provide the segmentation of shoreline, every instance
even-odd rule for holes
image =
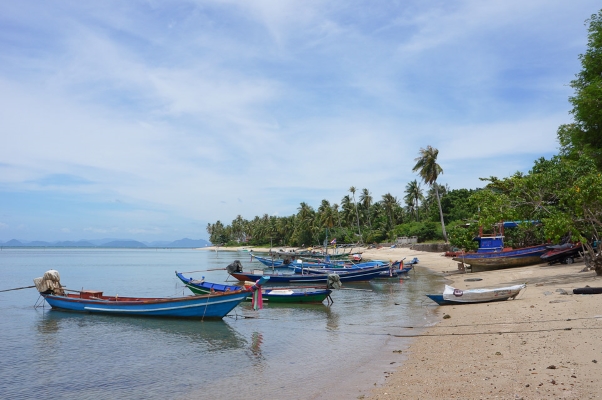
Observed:
[[[602,278],[597,278],[594,271],[581,272],[585,266],[581,259],[573,264],[544,264],[474,273],[458,271],[457,263],[440,253],[431,253],[404,248],[383,248],[377,249],[361,249],[364,259],[397,260],[418,257],[420,266],[445,277],[451,286],[461,289],[508,286],[523,283],[528,285],[515,300],[489,303],[443,306],[439,306],[436,311],[439,322],[418,336],[410,330],[398,332],[400,337],[413,337],[409,349],[398,355],[400,367],[389,370],[384,384],[377,386],[363,398],[376,400],[387,399],[446,399],[451,398],[474,399],[481,398],[536,399],[542,398],[571,399],[595,398],[600,396],[598,379],[602,370],[602,353],[598,344],[602,321],[602,296],[572,294],[572,289],[587,286],[602,286]],[[238,250],[242,248],[219,248],[226,251]],[[257,252],[270,250],[254,248]],[[481,281],[464,281],[469,278]]]

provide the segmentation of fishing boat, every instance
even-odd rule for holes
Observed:
[[[378,267],[386,265],[385,261],[372,261],[354,264],[352,263],[322,263],[306,262],[298,259],[296,263],[289,265],[289,267],[295,273],[301,274],[306,272],[313,273],[340,272],[346,272],[359,269]]]
[[[390,270],[388,265],[376,267],[353,270],[342,272],[332,273],[296,274],[292,272],[288,273],[277,272],[267,273],[263,270],[255,270],[251,272],[243,272],[242,266],[239,260],[236,260],[225,269],[231,276],[240,281],[255,281],[264,276],[270,276],[269,284],[285,283],[328,284],[332,279],[333,275],[336,275],[336,280],[342,283],[347,282],[369,281],[377,277],[381,272]]]
[[[65,289],[60,283],[59,273],[55,270],[48,270],[43,277],[34,279],[34,283],[40,294],[53,309],[69,311],[134,316],[206,319],[221,319],[249,296],[249,292],[245,290],[208,294],[200,296],[170,297],[158,297],[148,298],[120,296],[122,295],[106,296],[101,291],[87,290],[73,290]]]
[[[440,294],[427,294],[426,296],[440,305],[479,303],[502,301],[516,298],[519,292],[527,286],[524,284],[506,287],[496,288],[486,288],[461,290],[447,285],[445,285],[445,290]]]
[[[504,227],[511,227],[515,226],[520,222],[510,222],[499,223],[499,233],[495,233],[491,235],[483,235],[481,230],[478,236],[473,239],[479,243],[477,252],[470,252],[466,253],[462,252],[456,253],[453,260],[470,266],[472,272],[478,272],[505,268],[516,267],[538,264],[542,262],[541,257],[547,250],[548,245],[544,244],[516,249],[512,248],[504,247],[504,236],[503,231]]]
[[[289,267],[293,269],[295,273],[300,273],[319,274],[327,272],[333,273],[346,272],[361,269],[379,267],[389,265],[389,269],[382,271],[376,278],[383,278],[398,277],[406,274],[413,269],[413,266],[418,263],[418,258],[415,258],[411,261],[402,265],[404,259],[393,262],[390,264],[384,261],[377,260],[354,264],[352,263],[338,264],[329,264],[324,266],[314,267],[312,264],[298,263]]]
[[[281,288],[271,287],[269,288],[261,288],[262,292],[263,300],[272,303],[321,303],[330,296],[332,290],[324,287],[320,288],[316,287],[287,287]],[[187,287],[195,294],[205,294],[215,292],[228,292],[242,290],[254,283],[249,282],[242,286],[234,286],[208,282],[187,277],[176,271],[176,275],[180,280]]]
[[[254,259],[258,261],[264,265],[271,268],[294,268],[298,263],[302,262],[305,264],[310,265],[314,267],[328,266],[333,264],[329,262],[313,261],[308,261],[300,259],[289,259],[291,258],[278,259],[268,258],[255,255],[252,255],[252,259]]]

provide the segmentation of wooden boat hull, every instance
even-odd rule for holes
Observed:
[[[240,281],[255,281],[263,276],[269,276],[270,278],[269,283],[300,283],[311,284],[318,283],[327,284],[329,273],[303,274],[261,274],[242,272],[233,272],[229,274]],[[381,272],[389,270],[388,265],[383,267],[367,268],[355,271],[343,272],[337,273],[341,282],[349,282],[368,281],[378,277]]]
[[[262,294],[263,300],[272,303],[321,303],[332,293],[332,289],[320,288],[303,288],[288,287],[284,288],[262,288]],[[216,292],[225,292],[239,290],[245,290],[244,286],[235,286],[219,284],[207,282],[196,282],[191,278],[186,278],[180,273],[176,272],[177,277],[195,294],[210,294],[212,290]],[[247,300],[251,300],[251,292],[247,298]]]
[[[345,264],[323,263],[296,263],[290,267],[296,274],[307,273],[315,274],[334,273],[343,273],[368,268],[381,267],[387,265],[389,265],[382,261],[371,261],[357,264]]]
[[[246,291],[236,291],[238,292],[221,293],[199,296],[191,296],[175,298],[134,298],[102,296],[98,297],[83,298],[77,295],[73,294],[65,295],[41,294],[52,308],[67,311],[147,317],[159,317],[209,319],[220,319],[224,317],[250,294]]]
[[[485,303],[490,302],[503,301],[515,298],[525,286],[524,284],[507,287],[488,289],[474,289],[460,290],[446,285],[444,292],[440,294],[427,294],[426,296],[440,305],[463,304]]]
[[[541,245],[524,248],[497,252],[486,252],[468,253],[452,258],[455,261],[462,262],[471,266],[472,272],[477,272],[500,269],[507,268],[524,266],[537,264],[542,262],[541,255],[545,253],[547,249],[547,245]]]

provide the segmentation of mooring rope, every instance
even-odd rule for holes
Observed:
[[[5,292],[9,291],[25,289],[30,288],[34,288],[36,287],[34,284],[33,286],[29,286],[16,288],[3,290],[0,290],[0,292]]]

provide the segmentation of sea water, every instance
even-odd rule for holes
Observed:
[[[416,334],[434,321],[438,307],[423,294],[440,291],[443,281],[419,265],[404,279],[390,279],[345,285],[332,294],[333,304],[264,304],[264,309],[254,311],[249,303],[240,304],[222,320],[199,321],[82,314],[51,310],[34,288],[0,292],[0,397],[10,399],[85,399],[100,398],[123,399],[313,399],[356,398],[368,395],[374,386],[384,383],[386,376],[401,365],[410,339],[397,337]],[[214,282],[236,284],[223,269],[237,258],[247,270],[263,267],[246,252],[213,251],[186,249],[4,249],[0,250],[0,290],[29,286],[49,269],[59,270],[62,285],[74,290],[97,290],[109,295],[160,297],[190,295],[175,275],[175,271]]]

